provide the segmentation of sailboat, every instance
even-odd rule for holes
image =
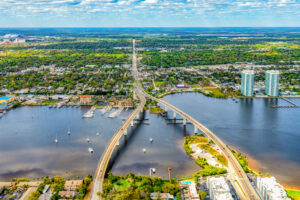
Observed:
[[[58,142],[57,135],[56,133],[56,137],[54,141],[57,145]]]
[[[94,152],[93,148],[89,147],[91,148],[88,148],[88,150],[91,154],[92,153]]]
[[[69,136],[71,133],[70,129],[69,127],[67,134],[68,133]]]

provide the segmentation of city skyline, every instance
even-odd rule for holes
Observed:
[[[27,1],[13,0],[0,1],[0,17],[6,20],[1,20],[0,27],[291,27],[300,26],[300,21],[298,20],[300,16],[300,3],[296,0],[267,0],[263,1],[255,0],[244,1],[222,0],[218,1],[214,0],[203,1],[195,0],[54,0],[31,0]]]

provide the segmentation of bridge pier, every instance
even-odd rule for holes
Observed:
[[[135,126],[134,125],[134,121],[132,119],[131,123],[131,127]]]
[[[176,119],[176,113],[177,112],[173,111],[173,117],[175,121]]]
[[[186,125],[186,120],[187,122],[186,118],[183,118],[183,122],[184,128]]]
[[[197,135],[198,131],[198,129],[196,125],[194,125],[194,134]]]
[[[168,108],[169,107],[165,106],[165,110],[167,113]]]
[[[127,128],[124,132],[124,136],[127,136]]]

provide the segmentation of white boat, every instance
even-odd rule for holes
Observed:
[[[88,137],[87,136],[86,140],[89,144],[90,142],[90,138]]]
[[[105,108],[101,109],[101,114],[103,115],[108,112],[112,109],[112,107],[106,106]]]
[[[153,141],[153,139],[151,138],[149,140],[151,144]]]
[[[67,133],[68,133],[69,136],[71,133],[71,132],[69,128]]]
[[[101,134],[98,132],[95,134],[98,136]]]
[[[93,148],[89,147],[91,148],[88,148],[88,150],[91,154],[92,153],[94,152]]]
[[[119,116],[123,110],[125,108],[121,107],[119,109],[109,115],[110,118],[114,118]]]
[[[57,145],[58,142],[57,135],[56,133],[56,137],[54,141]]]
[[[143,151],[145,154],[147,150],[144,148]]]

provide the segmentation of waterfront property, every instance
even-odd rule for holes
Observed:
[[[246,70],[242,71],[242,76],[241,89],[241,93],[245,96],[253,96],[254,86],[254,71],[252,70]]]
[[[92,103],[92,97],[89,95],[81,95],[80,98],[80,104],[83,105],[88,105]]]
[[[207,186],[209,190],[210,199],[213,200],[233,200],[232,195],[230,192],[230,190],[229,186],[224,177],[208,177],[207,180]]]
[[[278,96],[279,92],[279,71],[277,70],[270,70],[266,72],[265,87],[265,91],[267,95],[272,96]]]
[[[288,198],[283,186],[282,186],[276,181],[275,177],[269,177],[271,178],[265,177],[257,177],[257,187],[259,191],[263,198],[263,199],[274,200],[290,200],[290,198]]]

